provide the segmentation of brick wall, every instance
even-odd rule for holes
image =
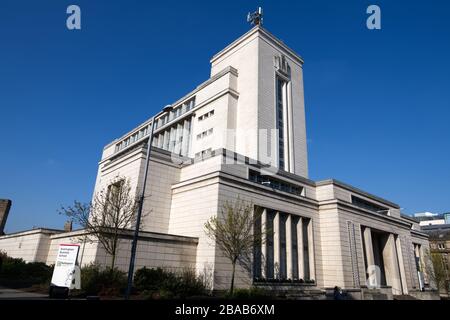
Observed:
[[[7,219],[10,208],[12,203],[11,200],[4,199],[0,199],[0,235],[3,235],[4,233],[4,229]]]

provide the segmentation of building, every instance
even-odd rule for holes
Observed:
[[[12,203],[12,201],[10,200],[4,199],[0,199],[0,236],[4,234],[4,229],[7,219]]]
[[[413,215],[416,220],[418,220],[421,227],[423,226],[438,225],[442,225],[450,223],[449,221],[450,217],[450,214],[438,214],[427,212],[423,212],[425,213],[417,213]]]
[[[421,228],[423,232],[427,233],[429,236],[430,246],[430,250],[431,254],[437,254],[441,257],[441,261],[437,260],[433,263],[442,263],[442,274],[444,275],[445,281],[443,284],[443,288],[440,288],[440,293],[448,295],[450,291],[450,224],[440,224],[438,225],[428,225]]]
[[[388,296],[404,294],[419,295],[418,261],[424,258],[423,252],[429,247],[428,236],[421,231],[416,220],[402,216],[397,204],[336,180],[313,181],[308,178],[308,170],[303,83],[303,59],[285,44],[258,24],[211,58],[211,77],[190,92],[126,134],[105,146],[99,165],[95,191],[106,190],[117,175],[127,177],[137,193],[142,187],[148,138],[153,127],[154,131],[144,207],[150,214],[144,221],[139,241],[136,265],[151,267],[160,266],[174,268],[194,267],[199,272],[211,270],[214,290],[229,287],[231,266],[218,249],[205,235],[204,224],[210,217],[221,214],[221,208],[226,201],[235,201],[238,195],[243,200],[252,202],[262,213],[263,222],[275,231],[265,245],[255,248],[251,270],[239,266],[237,273],[237,286],[263,285],[263,279],[277,278],[281,284],[289,285],[288,279],[304,280],[297,286],[324,290],[338,286],[348,290],[357,298],[367,298],[372,290],[367,284],[376,287]],[[68,232],[39,229],[0,237],[0,248],[15,256],[24,256],[28,259],[53,263],[57,244],[68,241],[81,242],[84,230]],[[108,263],[109,259],[98,243],[83,243],[82,263],[97,262]],[[125,231],[116,264],[127,271],[130,251],[130,232]],[[374,278],[373,271],[380,276]]]

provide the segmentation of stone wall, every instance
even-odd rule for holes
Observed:
[[[4,251],[11,257],[23,259],[27,262],[43,262],[49,265],[54,264],[58,250],[59,244],[80,244],[80,249],[78,260],[83,266],[92,263],[99,263],[107,267],[111,262],[111,258],[97,241],[92,241],[83,230],[68,232],[46,229],[37,229],[0,237],[0,250]],[[161,267],[173,270],[179,270],[195,267],[197,246],[198,240],[194,238],[147,232],[141,232],[138,243],[135,265],[135,270],[145,266],[149,268]],[[121,237],[116,258],[116,267],[124,271],[128,271],[131,248],[132,231],[125,231]]]

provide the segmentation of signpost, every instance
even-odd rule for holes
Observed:
[[[77,244],[60,244],[56,259],[50,287],[50,296],[52,297],[56,291],[63,291],[66,296],[70,289],[80,289],[80,270],[77,264],[77,260],[80,246]]]

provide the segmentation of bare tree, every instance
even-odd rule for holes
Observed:
[[[248,261],[247,257],[252,255],[254,247],[265,241],[266,237],[261,234],[267,234],[267,231],[261,233],[252,231],[256,221],[261,217],[261,210],[254,210],[253,204],[242,201],[238,198],[234,204],[227,201],[223,206],[221,211],[221,215],[212,217],[205,223],[205,232],[209,238],[213,240],[223,253],[230,261],[232,265],[232,271],[230,289],[230,294],[233,294],[235,277],[236,265],[241,259]]]
[[[86,234],[87,240],[92,241],[97,240],[111,257],[111,270],[115,267],[116,256],[121,236],[126,229],[134,228],[136,221],[136,210],[138,206],[138,199],[132,196],[132,191],[129,180],[123,177],[117,176],[108,187],[96,193],[91,203],[83,203],[75,200],[73,206],[65,207],[61,207],[59,213],[65,215],[86,230]]]
[[[447,270],[445,265],[446,261],[443,258],[442,254],[437,252],[431,252],[430,250],[426,250],[424,258],[425,262],[423,264],[423,268],[426,274],[434,284],[439,292],[442,288],[446,293],[448,289],[446,287],[446,281],[448,277]]]

